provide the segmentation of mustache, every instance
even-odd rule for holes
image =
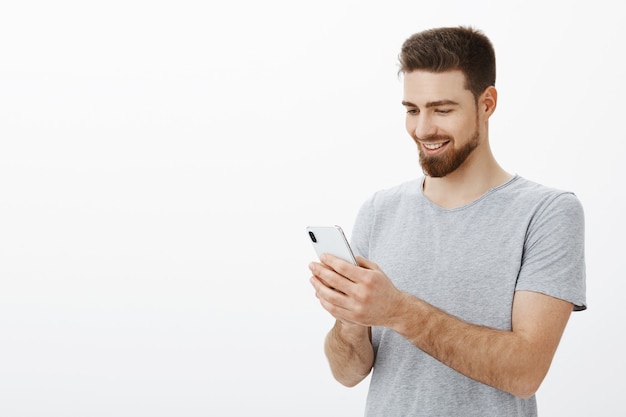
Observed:
[[[416,140],[425,142],[432,141],[439,141],[443,140],[450,141],[452,140],[452,137],[447,135],[431,135],[429,136],[419,138],[421,137],[413,136]]]

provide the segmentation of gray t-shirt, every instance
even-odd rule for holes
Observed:
[[[416,296],[470,323],[505,330],[511,330],[512,299],[516,290],[535,291],[572,302],[575,310],[585,310],[584,216],[582,206],[574,194],[545,187],[515,175],[504,184],[489,191],[470,204],[454,209],[443,209],[425,197],[422,190],[423,178],[375,193],[362,207],[357,217],[351,238],[354,252],[377,263],[399,289]],[[536,398],[522,399],[468,378],[429,356],[393,330],[375,326],[372,330],[372,341],[376,355],[366,406],[366,416],[429,416],[499,417],[537,416]]]

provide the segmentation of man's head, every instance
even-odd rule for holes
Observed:
[[[494,110],[497,100],[497,93],[495,89],[495,54],[490,41],[481,33],[473,29],[460,27],[433,29],[415,34],[405,41],[400,55],[401,71],[404,75],[404,97],[403,104],[407,110],[406,129],[418,146],[422,168],[426,174],[432,177],[445,177],[463,166],[468,166],[467,161],[474,159],[479,166],[490,154],[487,135],[487,121]]]
[[[400,66],[400,72],[405,74],[418,70],[439,73],[454,70],[460,70],[466,77],[466,87],[477,99],[488,86],[495,86],[496,72],[495,53],[492,43],[481,31],[468,27],[446,27],[426,30],[413,35],[404,42],[399,56]]]

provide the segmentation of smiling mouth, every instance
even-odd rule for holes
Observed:
[[[422,142],[421,144],[426,151],[430,153],[431,152],[435,152],[439,150],[449,143],[449,141],[444,141],[446,142],[430,143],[426,143]]]
[[[444,145],[446,143],[439,143],[435,144],[423,144],[424,147],[430,150],[434,150],[438,149]]]

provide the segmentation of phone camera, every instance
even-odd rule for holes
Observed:
[[[313,232],[311,231],[308,232],[311,239],[315,244],[317,241],[317,240]]]

